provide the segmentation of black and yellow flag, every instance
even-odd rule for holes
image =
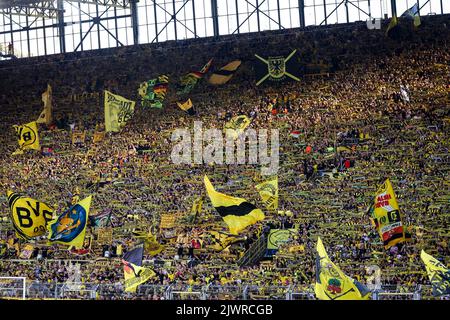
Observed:
[[[17,126],[17,125],[13,126],[18,136],[18,140],[19,148],[11,155],[23,154],[23,150],[29,149],[40,150],[40,146],[37,125],[35,121],[22,125]]]
[[[255,186],[256,188],[259,192],[263,202],[266,206],[269,209],[274,210],[278,208],[278,176],[273,179],[262,183]]]
[[[195,115],[196,113],[195,109],[194,108],[193,104],[190,98],[186,101],[187,102],[181,103],[177,102],[178,107],[189,114],[190,115]]]
[[[124,254],[122,261],[124,268],[124,276],[125,280],[124,284],[125,288],[125,292],[136,292],[136,287],[143,283],[144,283],[157,274],[151,269],[149,268],[142,267],[143,250],[144,250],[142,246],[140,246]]]
[[[378,189],[374,199],[373,205],[370,208],[370,213],[372,221],[380,236],[385,248],[388,249],[395,244],[409,240],[406,234],[404,225],[402,223],[401,215],[394,191],[388,178],[382,186]]]
[[[234,235],[219,231],[209,231],[208,234],[210,235],[212,244],[209,247],[213,249],[218,252],[219,252],[225,249],[232,244],[240,241],[244,241],[248,238],[247,237]]]
[[[44,123],[47,125],[51,124],[52,120],[52,88],[48,83],[47,88],[47,90],[43,93],[42,94],[42,100],[44,104],[44,108],[39,117],[36,121],[38,123]]]
[[[214,85],[221,85],[226,83],[232,78],[234,74],[241,64],[241,60],[236,60],[229,63],[223,67],[219,70],[217,70],[213,73],[209,79],[209,83],[213,84]]]
[[[288,79],[298,81],[300,81],[300,66],[298,62],[296,53],[297,51],[295,48],[286,58],[283,56],[271,56],[267,58],[264,58],[256,54],[255,53],[256,61],[255,71],[257,79],[256,85],[258,86],[267,80],[274,81],[274,82],[283,81]]]
[[[133,117],[135,105],[135,102],[127,99],[119,95],[112,94],[111,92],[105,90],[104,95],[105,126],[106,132],[119,132],[124,125]]]
[[[316,251],[316,274],[315,293],[317,298],[321,300],[368,300],[370,296],[370,292],[367,287],[345,275],[329,258],[321,240],[319,236]]]
[[[228,226],[231,234],[236,235],[247,227],[254,224],[258,221],[265,219],[264,213],[246,200],[242,198],[232,197],[216,191],[215,190],[207,176],[205,174],[204,181],[207,192],[212,204]]]
[[[421,253],[421,258],[425,265],[433,290],[432,289],[433,296],[438,296],[450,294],[450,270],[444,266],[444,264],[422,250]]]
[[[53,209],[44,203],[28,197],[24,197],[10,191],[7,192],[9,208],[10,208],[11,218],[17,237],[22,239],[29,240],[32,238],[44,235],[47,230],[47,223],[52,220],[52,215]]]
[[[244,115],[234,117],[224,125],[224,129],[233,130],[232,133],[232,138],[237,139],[240,134],[244,132],[245,129],[250,125],[251,121],[251,119]]]

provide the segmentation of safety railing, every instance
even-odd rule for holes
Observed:
[[[135,292],[125,292],[122,283],[118,282],[113,284],[73,283],[41,283],[36,281],[28,282],[26,284],[26,292],[25,299],[72,299],[95,300],[139,299],[150,300],[312,300],[316,299],[312,286],[305,286],[297,287],[293,285],[287,286],[241,285],[188,285],[182,284],[160,285],[140,285]],[[383,288],[372,292],[371,300],[415,300],[430,299],[449,300],[450,296],[432,297],[430,286],[419,286],[415,289],[410,289],[406,292],[398,289],[390,290]],[[0,299],[9,299],[13,297],[22,297],[23,289],[19,286],[8,286],[0,289]]]

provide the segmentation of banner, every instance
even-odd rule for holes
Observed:
[[[256,60],[256,66],[255,68],[257,80],[256,84],[257,86],[261,84],[267,80],[272,81],[283,81],[289,79],[300,81],[300,66],[297,60],[296,54],[297,50],[293,50],[286,58],[283,56],[279,56],[269,57],[265,59],[255,53],[255,57],[259,60]]]
[[[193,89],[199,80],[203,78],[208,71],[212,63],[213,59],[210,59],[204,67],[199,71],[197,71],[191,72],[180,79],[181,85],[179,85],[179,90],[177,91],[177,95],[181,95],[190,93]]]
[[[166,75],[161,75],[156,78],[147,81],[142,83],[141,84],[138,90],[138,93],[141,98],[141,102],[142,106],[147,107],[157,108],[161,109],[163,106],[163,102],[165,99],[169,86],[169,77]]]
[[[7,193],[9,209],[10,207],[11,219],[17,237],[23,239],[28,240],[45,234],[47,230],[47,223],[52,221],[52,217],[53,209],[44,203],[28,197],[23,197],[16,193],[9,191]]]
[[[136,287],[143,283],[144,283],[157,274],[152,269],[142,267],[143,246],[140,246],[124,254],[122,261],[124,268],[124,276],[125,280],[124,284],[125,288],[125,292],[136,292]]]
[[[236,60],[229,63],[223,67],[219,70],[217,70],[213,73],[209,79],[209,83],[215,85],[221,85],[226,83],[232,78],[234,74],[241,64],[241,60]]]
[[[369,211],[372,217],[372,221],[380,236],[385,248],[388,249],[395,244],[406,241],[405,232],[401,219],[401,216],[396,198],[390,182],[388,178],[383,185],[378,190],[374,200],[374,204],[370,207]]]
[[[224,125],[224,129],[229,129],[234,130],[233,136],[236,140],[240,134],[243,133],[246,128],[250,125],[251,121],[251,119],[244,115],[234,117]]]
[[[269,234],[267,242],[267,249],[271,250],[276,249],[274,250],[278,250],[281,245],[289,242],[290,240],[297,232],[295,229],[272,229]]]
[[[93,143],[97,143],[103,141],[105,137],[105,132],[95,132],[93,136]]]
[[[52,88],[48,83],[47,88],[47,89],[44,93],[43,92],[41,97],[43,104],[44,102],[44,108],[40,115],[36,121],[36,123],[45,123],[46,125],[50,125],[52,121]]]
[[[430,281],[432,285],[432,292],[433,296],[438,296],[450,294],[450,270],[446,268],[444,264],[422,250],[421,253],[421,258],[425,265]]]
[[[135,102],[127,99],[118,95],[113,94],[105,89],[104,96],[105,123],[106,132],[119,132],[133,116],[135,106]]]
[[[189,114],[190,115],[195,115],[196,113],[195,108],[194,110],[193,104],[190,98],[186,101],[187,102],[180,104],[182,103],[177,102],[178,107]]]
[[[231,234],[236,235],[247,227],[254,224],[258,221],[264,220],[264,213],[246,200],[241,198],[233,197],[217,192],[214,188],[206,175],[204,177],[204,182],[207,192],[212,204],[228,226]]]
[[[329,258],[319,236],[316,249],[316,274],[315,293],[317,298],[321,300],[368,300],[371,292],[365,286],[345,275]]]
[[[72,135],[72,145],[79,144],[84,144],[85,142],[86,134],[85,130],[84,132],[73,132]]]
[[[266,205],[267,209],[274,210],[278,209],[278,176],[273,179],[262,183],[257,185],[256,186],[257,191],[258,190],[261,197],[263,203]]]
[[[39,136],[36,122],[32,122],[22,125],[15,125],[13,126],[18,136],[18,140],[19,148],[12,155],[23,154],[23,150],[29,149],[40,150]]]
[[[58,243],[73,246],[77,249],[82,248],[84,241],[85,234],[92,196],[87,197],[70,208],[56,219],[48,225],[49,234],[48,238],[50,242]]]
[[[177,225],[175,224],[176,216],[173,214],[161,214],[160,230],[161,229],[169,229],[174,227]]]
[[[234,235],[219,231],[209,231],[206,233],[210,236],[212,243],[209,247],[214,250],[218,252],[219,252],[225,249],[232,244],[240,241],[244,241],[247,240],[247,237],[239,236]]]
[[[414,21],[414,26],[417,27],[421,25],[421,21],[419,13],[419,4],[417,3],[415,3],[412,7],[405,11],[401,16],[402,18],[406,18],[411,19]]]

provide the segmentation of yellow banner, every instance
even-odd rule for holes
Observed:
[[[125,288],[125,292],[136,292],[137,286],[144,283],[157,274],[153,270],[135,265],[132,263],[122,260],[124,264],[124,274],[125,280],[124,284]]]
[[[278,208],[278,177],[275,177],[274,179],[264,182],[260,184],[256,185],[256,189],[258,190],[263,202],[266,206],[269,209],[274,210]]]
[[[105,123],[106,132],[119,132],[126,124],[132,117],[134,113],[135,102],[127,99],[118,95],[113,94],[110,92],[105,90],[104,97]]]
[[[422,250],[421,253],[421,258],[424,263],[431,283],[433,288],[433,296],[439,296],[443,295],[450,294],[450,270],[444,266],[444,264]]]
[[[7,193],[9,207],[11,214],[11,219],[18,238],[26,239],[28,240],[32,238],[44,235],[47,230],[47,223],[52,220],[53,209],[48,206],[44,203],[28,197],[23,197],[16,193],[9,191]]]
[[[15,124],[14,128],[18,136],[18,140],[19,148],[12,154],[14,155],[23,153],[23,150],[29,149],[40,150],[39,136],[36,121],[25,124],[17,126]]]
[[[44,108],[39,117],[36,121],[38,123],[44,123],[47,125],[51,124],[52,120],[52,88],[48,83],[47,88],[47,89],[43,94],[42,92],[42,97],[41,97],[44,104]]]

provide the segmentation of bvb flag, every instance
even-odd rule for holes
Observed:
[[[215,85],[221,85],[226,83],[232,78],[234,74],[241,64],[241,60],[236,60],[229,63],[223,67],[221,69],[214,72],[213,73],[209,79],[209,83]]]
[[[401,216],[395,194],[388,178],[383,185],[378,190],[375,197],[373,205],[370,208],[371,219],[383,242],[385,249],[388,249],[398,243],[403,242],[408,240],[405,234],[405,229],[401,220]]]
[[[278,176],[273,179],[262,183],[257,185],[256,186],[257,191],[258,190],[264,204],[265,204],[268,209],[274,210],[278,208]]]
[[[52,120],[52,88],[48,83],[47,88],[47,90],[43,93],[42,94],[42,100],[44,104],[44,108],[39,117],[36,121],[38,123],[44,123],[47,125],[51,124]]]
[[[204,67],[199,71],[197,71],[191,72],[181,78],[180,81],[179,89],[177,92],[178,96],[179,95],[187,94],[191,92],[199,80],[203,78],[209,70],[210,67],[214,59],[210,59]]]
[[[210,231],[208,232],[211,238],[212,243],[209,247],[213,249],[218,252],[219,252],[225,249],[232,244],[240,241],[244,241],[247,240],[247,236],[239,236],[228,234],[224,232],[218,231]]]
[[[317,298],[321,300],[369,300],[370,292],[367,287],[345,275],[329,258],[319,236],[316,251],[316,274],[315,293]]]
[[[140,246],[124,254],[122,261],[124,268],[125,288],[125,292],[136,292],[136,287],[143,283],[144,283],[157,274],[152,269],[142,267],[143,248],[144,247]]]
[[[247,227],[254,224],[258,221],[265,219],[264,213],[246,200],[241,198],[233,197],[220,193],[215,190],[207,176],[205,174],[204,181],[207,192],[212,204],[228,226],[231,234],[236,235]]]
[[[75,247],[76,249],[80,249],[83,247],[86,228],[92,196],[88,196],[88,197],[77,203],[71,207],[57,218],[48,225],[49,234],[48,238],[51,242],[63,244]]]
[[[40,146],[37,125],[35,121],[19,126],[13,126],[18,136],[18,140],[19,148],[12,155],[23,154],[23,150],[29,149],[40,150]]]
[[[250,125],[251,121],[248,117],[244,115],[234,117],[224,125],[224,128],[234,130],[232,137],[236,140],[240,134]]]
[[[389,31],[396,27],[398,24],[398,19],[396,15],[394,13],[394,16],[392,17],[390,22],[387,28],[386,33],[386,37],[389,33]]]
[[[47,229],[47,223],[51,221],[53,209],[48,206],[44,203],[28,197],[23,197],[16,193],[9,191],[7,193],[9,208],[10,208],[11,218],[17,237],[22,239],[29,240],[32,238],[44,235]]]
[[[445,267],[444,264],[422,250],[421,253],[421,258],[424,263],[431,283],[433,288],[433,296],[438,296],[450,294],[450,270]]]
[[[134,113],[135,102],[127,99],[118,95],[113,94],[110,92],[105,90],[104,97],[105,123],[106,132],[119,132],[122,127],[126,125],[127,121],[131,119]]]
[[[184,103],[181,103],[177,102],[178,107],[189,114],[190,115],[195,115],[196,113],[195,108],[194,110],[193,104],[190,98]]]
[[[300,81],[300,66],[296,60],[296,54],[297,50],[295,48],[286,58],[283,56],[279,56],[269,57],[265,59],[255,53],[255,56],[258,60],[255,62],[257,63],[255,68],[257,80],[256,84],[257,86],[268,80],[275,82],[291,79],[296,81]]]

